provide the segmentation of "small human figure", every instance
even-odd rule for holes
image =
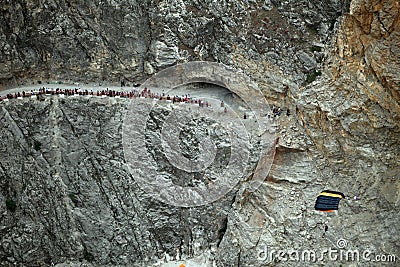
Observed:
[[[328,230],[328,226],[326,222],[324,224],[324,234],[323,232],[322,237],[325,237],[325,235]]]

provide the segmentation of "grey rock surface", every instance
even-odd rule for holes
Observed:
[[[84,82],[97,81],[118,82],[122,79],[132,82],[142,81],[153,73],[178,62],[201,60],[221,62],[228,65],[239,67],[238,57],[255,58],[272,63],[286,75],[291,75],[294,81],[301,83],[305,81],[310,66],[303,67],[303,62],[296,57],[297,51],[301,51],[318,64],[312,64],[311,69],[320,69],[322,60],[312,53],[315,42],[328,44],[338,17],[349,9],[348,0],[334,1],[250,1],[246,0],[232,1],[191,0],[187,1],[138,1],[134,0],[98,1],[30,1],[17,1],[2,1],[0,9],[3,15],[0,19],[0,81],[2,86],[61,81],[66,82]],[[274,58],[268,57],[273,53]]]
[[[128,171],[125,163],[121,138],[122,119],[127,101],[112,99],[83,99],[75,98],[61,99],[53,97],[41,102],[29,99],[1,106],[1,135],[3,140],[8,139],[13,145],[1,147],[1,211],[2,233],[1,266],[17,263],[29,266],[47,264],[79,259],[101,265],[131,265],[150,264],[165,257],[165,253],[175,257],[178,253],[184,257],[192,256],[218,242],[226,224],[226,215],[234,198],[232,192],[219,201],[197,209],[189,208],[179,208],[164,204],[154,199],[150,193],[143,192]],[[18,207],[14,214],[5,208],[6,199],[14,199]],[[154,152],[160,165],[163,160],[161,151],[157,151],[155,142]],[[178,176],[184,183],[188,177]],[[155,131],[158,125],[150,126]],[[153,115],[155,120],[159,120],[157,115]]]
[[[377,266],[382,263],[341,259],[314,261],[287,261],[277,258],[260,259],[260,252],[310,250],[320,253],[329,248],[338,249],[337,240],[344,239],[347,243],[346,249],[372,252],[371,257],[378,255],[396,255],[397,261],[384,264],[397,267],[400,254],[399,232],[400,172],[399,24],[400,4],[396,1],[355,0],[351,1],[180,1],[21,1],[2,1],[0,8],[0,76],[3,87],[49,81],[110,83],[125,79],[130,83],[143,80],[170,65],[186,61],[201,60],[221,62],[245,73],[258,84],[269,103],[283,108],[283,114],[273,121],[277,126],[278,144],[271,170],[256,192],[247,189],[252,172],[224,197],[210,205],[191,208],[178,208],[155,200],[150,193],[141,189],[126,167],[122,144],[122,122],[127,100],[110,98],[68,98],[46,97],[44,101],[25,99],[0,103],[0,266],[107,266],[177,266],[184,262],[190,266]],[[336,213],[321,213],[314,210],[315,197],[324,189],[342,191],[346,196]],[[159,117],[149,121],[149,140],[158,140]],[[159,107],[157,117],[170,107]],[[160,154],[160,164],[166,159]],[[160,153],[154,146],[149,150]],[[324,232],[325,223],[330,229]]]

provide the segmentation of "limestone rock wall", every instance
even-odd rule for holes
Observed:
[[[27,78],[67,80],[72,76],[80,80],[117,80],[123,77],[131,82],[143,78],[171,64],[196,59],[219,61],[242,70],[258,83],[269,102],[291,110],[292,115],[279,117],[279,144],[272,170],[258,191],[251,194],[242,183],[225,198],[209,207],[179,209],[156,202],[138,188],[124,167],[120,138],[121,112],[125,103],[121,100],[54,100],[41,102],[22,101],[0,105],[0,131],[4,144],[0,149],[0,211],[1,230],[0,262],[5,266],[50,264],[50,260],[66,265],[91,262],[95,265],[129,264],[139,266],[165,254],[176,255],[178,249],[188,258],[205,254],[219,266],[310,266],[309,262],[262,261],[256,256],[266,246],[270,249],[320,250],[336,247],[336,240],[347,239],[349,249],[370,250],[375,254],[393,254],[400,258],[399,230],[400,180],[399,75],[399,1],[354,0],[349,3],[330,1],[233,1],[165,1],[143,2],[102,1],[108,13],[101,21],[98,3],[64,2],[58,5],[46,0],[31,10],[46,12],[60,10],[60,16],[44,17],[55,19],[67,14],[62,25],[46,23],[40,27],[55,25],[55,33],[48,33],[23,46],[21,40],[31,40],[25,35],[40,32],[17,25],[36,25],[27,20],[38,13],[26,11],[35,3],[23,1],[4,2],[1,29],[2,62],[1,69],[3,84],[23,81]],[[327,188],[344,192],[348,197],[341,201],[339,212],[333,215],[313,211],[316,194]],[[129,14],[128,10],[136,10],[126,21],[142,35],[131,43],[127,37],[118,34],[134,31],[122,26],[119,14]],[[62,40],[56,44],[65,45],[65,40],[71,40],[71,60],[57,60],[52,56],[65,50],[53,49],[56,40]],[[354,262],[327,261],[312,263],[317,266],[355,266]],[[34,44],[43,40],[45,57],[39,57]],[[17,199],[15,213],[6,208],[6,199]],[[121,49],[109,50],[106,39],[115,47]],[[361,262],[361,266],[376,266],[370,262]],[[123,43],[132,45],[132,50],[123,48]],[[323,237],[325,222],[330,228]],[[85,26],[98,23],[102,28]],[[68,26],[70,18],[78,20]],[[68,29],[75,32],[68,38]],[[270,25],[264,31],[260,25]],[[105,29],[104,19],[110,20]],[[121,41],[114,46],[116,37]]]
[[[284,74],[293,76],[294,81],[304,82],[309,74],[320,68],[324,57],[324,47],[328,43],[338,17],[348,9],[348,0],[322,1],[251,1],[247,0],[231,1],[178,1],[138,1],[132,0],[72,1],[68,0],[56,1],[52,0],[36,1],[7,1],[3,0],[0,8],[3,14],[0,19],[0,81],[3,86],[51,81],[72,82],[118,82],[122,79],[132,82],[142,80],[157,71],[173,64],[193,60],[211,60],[234,66],[238,56],[261,59],[274,65]]]
[[[130,174],[124,161],[122,142],[122,117],[125,111],[127,100],[108,99],[61,99],[55,97],[40,101],[26,99],[12,103],[1,104],[0,115],[1,135],[8,145],[2,146],[0,156],[0,170],[1,180],[0,209],[1,233],[0,266],[10,266],[14,264],[28,266],[47,266],[51,264],[72,261],[81,261],[98,265],[149,265],[167,256],[184,255],[188,257],[196,255],[220,242],[226,227],[226,217],[234,197],[233,192],[213,204],[194,209],[173,207],[159,202],[148,192],[142,191]],[[14,213],[6,207],[6,200],[15,200],[17,208]],[[160,112],[153,118],[158,121],[164,112]],[[181,180],[188,180],[185,176]]]
[[[59,1],[2,1],[1,8],[3,14],[0,23],[1,48],[2,52],[0,58],[1,80],[6,81],[17,82],[26,78],[34,82],[51,80],[56,81],[90,81],[119,80],[125,76],[134,77],[140,77],[144,67],[144,63],[150,44],[151,31],[149,22],[148,3],[141,1]]]

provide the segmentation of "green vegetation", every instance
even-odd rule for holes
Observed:
[[[314,24],[312,25],[307,25],[307,29],[308,28],[310,33],[314,35],[318,35],[318,25],[314,25]]]
[[[93,262],[94,260],[94,256],[89,252],[85,249],[84,252],[84,259],[89,262]]]
[[[76,193],[70,192],[69,195],[70,198],[75,205],[79,204],[78,203],[78,199]]]
[[[310,49],[311,52],[321,52],[322,50],[322,48],[318,46],[311,46]]]
[[[313,70],[312,72],[308,73],[305,83],[308,84],[313,82],[313,80],[314,82],[316,78],[322,74],[321,71],[319,71]]]
[[[6,202],[6,206],[9,211],[14,212],[16,211],[16,203],[15,201],[11,199],[7,199]]]
[[[35,140],[34,141],[34,145],[33,146],[35,150],[35,151],[39,151],[41,149],[41,145],[42,145],[39,141]]]

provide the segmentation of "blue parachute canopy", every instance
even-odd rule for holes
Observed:
[[[331,212],[335,210],[338,210],[339,206],[339,203],[342,198],[345,198],[345,195],[343,193],[334,191],[327,190],[323,190],[318,196],[315,205],[315,210],[317,210],[327,212]]]

